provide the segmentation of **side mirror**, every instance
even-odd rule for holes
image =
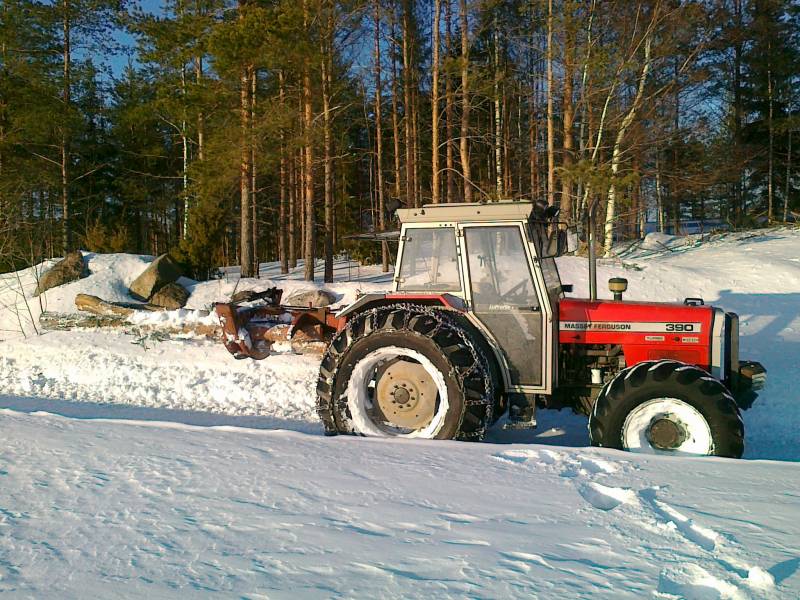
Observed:
[[[572,253],[576,252],[579,248],[579,235],[576,226],[572,226],[567,228],[565,232],[566,236],[566,253]]]
[[[554,230],[551,234],[548,241],[548,256],[559,256],[577,251],[579,241],[576,227],[572,226],[564,230]]]

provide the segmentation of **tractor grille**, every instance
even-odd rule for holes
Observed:
[[[739,316],[735,313],[729,312],[725,314],[724,346],[725,350],[724,373],[724,381],[732,391],[738,387],[739,355]]]

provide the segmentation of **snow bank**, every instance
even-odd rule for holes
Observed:
[[[76,313],[74,301],[79,293],[93,295],[112,302],[134,302],[128,295],[128,287],[153,259],[153,257],[122,254],[99,255],[92,253],[84,252],[84,259],[90,273],[87,277],[49,290],[34,299],[33,294],[37,284],[37,275],[49,269],[58,260],[48,260],[34,267],[15,273],[0,274],[0,340],[19,337],[22,331],[29,336],[34,333],[33,323],[38,323],[38,316],[44,311],[67,313]],[[18,313],[23,322],[17,317]]]
[[[641,241],[640,248],[651,250],[661,251],[668,248],[676,243],[676,240],[682,239],[672,235],[658,232],[651,232],[646,235],[645,239]]]

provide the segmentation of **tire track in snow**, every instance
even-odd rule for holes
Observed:
[[[694,562],[685,562],[681,556],[671,556],[668,562],[677,563],[662,570],[655,592],[690,600],[712,598],[726,599],[767,598],[775,591],[775,581],[770,572],[758,566],[751,566],[739,560],[725,546],[725,539],[717,531],[694,521],[658,497],[660,486],[648,487],[637,491],[594,481],[616,474],[624,474],[629,465],[626,461],[614,462],[596,457],[581,455],[573,456],[547,449],[511,449],[494,454],[493,458],[515,468],[534,467],[555,472],[575,486],[576,492],[593,508],[621,519],[623,535],[630,535],[626,530],[626,523],[641,531],[655,531],[678,537],[700,554],[696,559],[706,559],[722,573],[719,577]],[[546,557],[553,561],[557,557]],[[514,569],[514,563],[507,567]]]

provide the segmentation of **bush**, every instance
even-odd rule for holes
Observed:
[[[117,253],[130,251],[132,244],[131,238],[128,229],[125,225],[118,225],[112,228],[98,221],[87,228],[84,238],[84,247],[90,251],[100,253]]]

